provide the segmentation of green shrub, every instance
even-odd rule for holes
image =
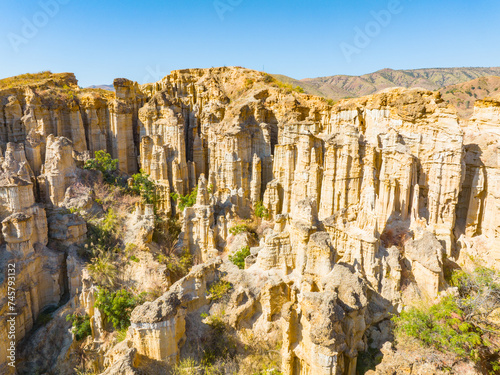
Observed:
[[[132,193],[136,195],[140,195],[142,199],[144,204],[154,204],[155,196],[155,184],[149,179],[149,175],[145,173],[141,169],[140,173],[134,174],[132,177],[132,183],[129,188]]]
[[[251,231],[249,227],[245,224],[239,224],[230,228],[229,231],[231,234],[235,235],[246,232],[250,232]]]
[[[465,298],[474,293],[485,293],[500,294],[500,279],[497,273],[493,270],[483,267],[477,267],[473,273],[468,273],[461,270],[454,272],[451,277],[451,285],[458,287],[460,296]],[[500,303],[498,300],[499,296],[491,298],[493,302]]]
[[[141,262],[139,261],[141,260],[134,255],[133,254],[130,258],[131,261],[138,263]]]
[[[91,335],[92,333],[89,314],[83,316],[74,314],[66,315],[66,320],[72,322],[72,332],[74,333],[76,341],[80,341]]]
[[[254,83],[254,80],[249,78],[248,77],[245,81],[245,86],[247,89],[251,87]]]
[[[133,309],[138,305],[143,303],[145,297],[143,293],[137,296],[135,296],[130,292],[124,289],[116,291],[111,291],[100,288],[97,294],[96,306],[103,314],[107,321],[112,323],[114,328],[117,330],[123,330],[130,326],[130,316]]]
[[[207,290],[208,298],[212,301],[217,301],[221,299],[232,289],[232,285],[228,282],[223,280],[219,280],[211,285],[208,291]]]
[[[411,308],[410,310],[402,312],[399,317],[393,319],[396,324],[396,332],[400,334],[402,333],[418,340],[425,346],[433,347],[441,351],[449,351],[463,358],[469,358],[475,361],[479,359],[479,349],[484,344],[481,336],[482,332],[469,322],[465,321],[463,312],[459,307],[454,298],[450,296],[445,298],[440,302],[428,308]]]
[[[254,210],[255,216],[260,218],[269,219],[269,210],[263,205],[262,201],[259,201],[255,203]]]
[[[184,196],[181,195],[177,193],[172,193],[170,194],[173,200],[177,202],[178,200],[179,210],[183,212],[186,207],[192,207],[196,202],[197,196],[197,192],[198,188],[196,186],[190,193]]]
[[[117,238],[119,222],[118,217],[115,212],[111,209],[109,209],[103,219],[94,221],[87,223],[87,244],[92,247],[98,247],[104,250],[115,247],[117,243]]]
[[[229,256],[229,260],[241,269],[245,269],[245,259],[251,254],[250,250],[248,246],[243,247],[243,248],[232,255]]]
[[[495,371],[499,349],[490,344],[491,333],[498,334],[498,327],[487,317],[495,310],[500,307],[500,276],[494,271],[480,266],[472,273],[467,273],[463,271],[455,271],[450,278],[451,284],[457,287],[459,292],[459,296],[447,296],[438,303],[429,307],[414,307],[402,312],[399,317],[393,317],[396,327],[396,336],[401,340],[406,336],[413,337],[424,346],[432,347],[440,351],[453,353],[462,358],[485,364]]]
[[[293,86],[292,84],[283,82],[277,79],[274,79],[274,84],[278,87],[285,90],[288,93],[294,92],[303,93],[305,92],[303,88],[299,86]]]
[[[105,152],[104,150],[100,150],[95,152],[95,158],[87,160],[84,165],[83,169],[94,170],[98,170],[102,172],[104,176],[105,181],[111,184],[116,182],[116,173],[118,165],[118,159],[112,159],[110,154]]]
[[[137,245],[133,243],[127,243],[125,246],[124,253],[126,254],[130,254],[132,252],[137,250]]]
[[[106,215],[102,221],[102,229],[105,234],[113,234],[115,231],[118,225],[118,217],[114,211],[115,210],[109,209],[106,214]]]

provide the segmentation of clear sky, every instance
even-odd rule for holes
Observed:
[[[0,0],[0,78],[25,73],[45,70],[74,72],[82,85],[109,84],[115,77],[125,77],[143,83],[158,80],[174,69],[219,66],[239,66],[302,78],[344,74],[359,75],[384,68],[403,69],[437,67],[500,66],[500,2],[496,0],[343,0],[92,0]]]

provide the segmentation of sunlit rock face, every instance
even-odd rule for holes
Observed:
[[[214,307],[207,295],[212,283],[223,277],[233,285],[224,306],[225,321],[238,333],[248,330],[260,338],[271,336],[281,343],[282,373],[289,375],[324,374],[355,374],[357,354],[367,348],[367,335],[377,330],[385,338],[390,314],[402,308],[401,284],[410,279],[421,294],[434,298],[447,287],[442,270],[448,259],[466,266],[470,256],[480,257],[496,267],[500,266],[500,202],[500,103],[492,99],[477,102],[473,117],[464,123],[437,93],[421,89],[390,89],[371,96],[329,104],[323,99],[280,88],[269,75],[241,68],[213,68],[175,71],[157,83],[142,85],[123,79],[114,80],[115,93],[78,89],[75,77],[69,74],[36,87],[17,87],[0,90],[0,251],[2,267],[13,260],[19,265],[18,284],[25,292],[20,296],[18,341],[25,336],[42,310],[80,294],[73,302],[91,315],[94,343],[100,343],[104,335],[102,317],[94,305],[96,289],[73,250],[86,239],[86,224],[79,215],[64,210],[76,202],[83,208],[92,206],[92,199],[75,196],[83,162],[102,149],[118,160],[121,172],[130,175],[142,169],[156,184],[156,206],[138,204],[130,219],[133,241],[145,245],[152,242],[156,213],[178,218],[182,227],[178,246],[189,251],[200,264],[158,299],[135,308],[126,340],[95,363],[107,374],[134,373],[145,359],[173,364],[188,354],[186,343],[197,334],[196,318]],[[267,210],[258,238],[231,233],[230,229],[251,217],[258,204]],[[247,245],[252,250],[242,271],[226,260],[226,254]],[[196,187],[198,195],[191,206],[183,208],[172,196],[187,195]],[[63,84],[75,93],[60,98],[52,93]],[[0,345],[0,372],[6,370],[6,350]],[[6,310],[6,298],[0,301],[0,313]],[[5,297],[5,277],[0,285]]]

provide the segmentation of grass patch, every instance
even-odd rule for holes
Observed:
[[[116,333],[116,338],[117,342],[121,342],[125,340],[127,334],[128,328],[126,328],[124,329],[118,330]]]
[[[32,85],[36,84],[41,83],[46,80],[52,78],[53,74],[51,71],[44,71],[37,73],[29,73],[7,78],[0,80],[0,89],[17,87],[21,86]]]
[[[180,279],[188,274],[194,264],[194,260],[192,255],[189,251],[189,249],[184,249],[180,255],[176,255],[175,253],[168,255],[161,254],[157,255],[157,260],[158,262],[166,265],[170,275],[170,279],[172,283]]]

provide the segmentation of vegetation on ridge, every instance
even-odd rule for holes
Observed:
[[[42,83],[48,79],[58,76],[54,74],[50,71],[43,71],[38,73],[28,73],[16,76],[0,79],[0,89],[10,88],[31,85],[38,84]]]

